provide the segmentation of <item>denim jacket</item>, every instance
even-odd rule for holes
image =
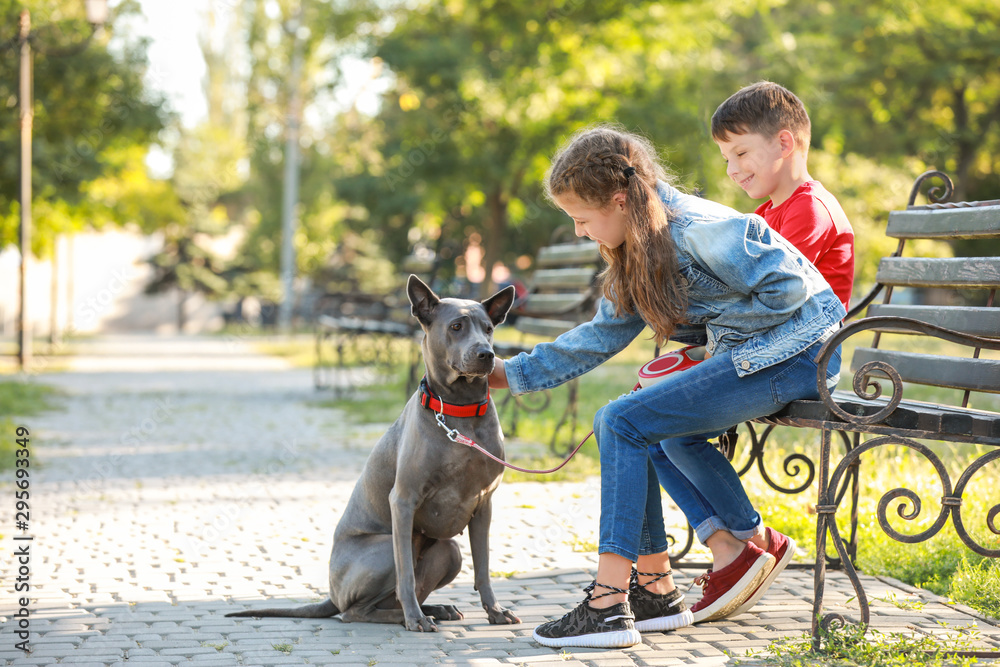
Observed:
[[[753,214],[742,214],[723,205],[682,193],[662,181],[657,190],[670,218],[669,227],[675,246],[680,271],[687,287],[687,324],[678,326],[671,339],[687,344],[705,345],[713,356],[730,350],[737,374],[742,377],[795,356],[838,326],[847,312],[820,273],[794,246],[768,227],[763,218]],[[537,344],[530,353],[521,353],[504,363],[510,390],[516,394],[553,388],[591,370],[629,345],[647,325],[638,314],[615,317],[613,303],[602,297],[595,317],[549,342]]]

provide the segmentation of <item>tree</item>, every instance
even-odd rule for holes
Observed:
[[[175,290],[181,294],[178,303],[178,329],[183,331],[185,323],[185,303],[190,295],[197,293],[216,299],[227,296],[234,291],[227,274],[235,273],[212,248],[214,239],[227,233],[235,226],[245,222],[245,212],[239,202],[238,193],[246,181],[245,113],[239,95],[241,85],[225,57],[238,42],[241,26],[237,16],[227,23],[217,23],[214,13],[209,12],[200,39],[200,47],[206,63],[205,94],[208,101],[208,118],[194,128],[177,127],[180,138],[173,154],[174,170],[169,182],[175,203],[172,219],[162,221],[156,226],[164,235],[164,247],[150,261],[154,270],[154,278],[146,288],[147,294]]]
[[[427,3],[411,10],[377,46],[376,54],[395,75],[395,85],[386,95],[377,122],[382,130],[379,147],[383,160],[369,168],[369,191],[382,191],[396,204],[405,204],[405,193],[418,199],[422,221],[402,219],[431,238],[481,238],[488,276],[481,289],[484,296],[490,289],[489,271],[496,261],[514,262],[521,255],[531,255],[562,217],[543,200],[540,184],[550,155],[567,132],[593,119],[613,117],[617,101],[605,96],[604,80],[592,73],[611,67],[616,55],[588,46],[590,37],[601,43],[602,24],[628,6],[617,2],[584,3],[478,2],[457,0],[446,3]],[[399,216],[389,216],[374,223],[398,224]]]
[[[804,46],[819,67],[826,71],[824,90],[831,105],[818,109],[820,121],[842,142],[844,149],[898,162],[901,156],[913,156],[950,173],[956,182],[956,199],[994,198],[1000,187],[1000,43],[1000,4],[971,0],[920,2],[913,0],[850,0],[804,16],[803,25],[811,38]]]
[[[343,67],[351,54],[357,53],[381,16],[375,2],[328,3],[315,0],[284,0],[275,4],[249,0],[242,8],[250,73],[245,78],[249,174],[240,196],[251,220],[241,253],[246,270],[278,272],[281,237],[281,204],[283,187],[284,151],[292,86],[297,86],[305,109],[293,121],[301,123],[300,154],[299,232],[294,239],[299,270],[309,275],[317,271],[336,248],[347,206],[336,195],[334,182],[341,170],[339,163],[345,145],[331,143],[327,137],[336,131],[335,115],[328,110],[335,105],[334,97],[344,77]],[[301,79],[292,82],[289,76],[296,35],[300,42],[303,63]]]
[[[70,58],[44,54],[85,39],[90,29],[83,19],[83,3],[66,0],[36,0],[32,2],[0,0],[2,22],[3,56],[0,60],[0,100],[17,100],[19,60],[15,30],[22,7],[32,11],[34,62],[34,113],[32,178],[34,201],[33,253],[43,256],[49,253],[56,235],[109,221],[119,223],[128,222],[112,207],[100,209],[101,218],[92,217],[97,210],[86,198],[88,184],[126,168],[132,148],[149,146],[166,121],[162,99],[146,90],[142,80],[147,65],[144,41],[124,42],[119,48],[109,49],[111,26],[95,36],[85,48]],[[16,242],[19,219],[19,112],[17,103],[7,103],[0,111],[0,247]],[[111,22],[139,11],[135,0],[125,0],[114,7]]]

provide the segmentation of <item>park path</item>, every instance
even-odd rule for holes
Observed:
[[[326,596],[326,563],[333,531],[367,454],[384,427],[351,426],[343,413],[317,403],[329,396],[313,388],[310,371],[255,352],[250,342],[241,338],[121,336],[77,342],[64,370],[32,379],[61,389],[58,409],[18,421],[32,433],[31,503],[30,541],[30,656],[17,649],[15,575],[13,501],[5,502],[0,517],[3,539],[0,661],[7,665],[270,665],[299,664],[382,665],[501,665],[562,664],[601,667],[690,664],[721,665],[776,638],[805,633],[811,608],[812,574],[802,569],[785,572],[755,611],[733,620],[645,636],[642,644],[624,651],[551,650],[531,641],[532,627],[575,606],[593,575],[596,555],[573,549],[596,541],[598,481],[502,484],[494,498],[491,564],[498,598],[521,616],[521,626],[489,626],[472,585],[471,559],[463,537],[464,570],[451,585],[432,595],[430,602],[457,604],[466,619],[442,624],[438,633],[416,634],[395,626],[342,623],[338,620],[228,619],[223,614],[270,598],[277,602],[310,601]],[[953,627],[978,625],[984,646],[1000,647],[1000,629],[927,593],[872,579],[867,584],[871,597],[920,598],[926,605],[917,613],[875,601],[872,622],[878,629],[940,632],[939,619]],[[828,605],[844,605],[854,595],[841,574],[829,576]],[[13,498],[12,472],[0,484],[4,498]],[[686,587],[700,571],[680,571],[678,581]],[[367,376],[339,379],[341,385]]]

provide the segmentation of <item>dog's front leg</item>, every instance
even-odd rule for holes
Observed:
[[[510,611],[499,605],[492,588],[489,569],[489,533],[492,511],[492,503],[491,498],[485,501],[476,514],[472,518],[469,525],[470,544],[473,562],[475,588],[480,594],[482,604],[487,613],[489,622],[493,624],[511,624],[520,623],[520,619]]]
[[[396,572],[396,594],[404,613],[404,624],[407,629],[413,631],[436,631],[437,627],[432,619],[423,614],[416,596],[413,547],[413,523],[416,501],[400,490],[398,483],[390,493],[389,497],[392,520],[392,539]]]

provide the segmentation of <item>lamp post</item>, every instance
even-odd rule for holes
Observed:
[[[19,237],[20,263],[19,272],[18,351],[18,363],[21,371],[27,371],[31,365],[32,349],[31,327],[28,318],[28,291],[27,266],[31,251],[32,217],[31,213],[32,191],[32,138],[33,120],[31,22],[30,12],[25,8],[20,16],[18,41],[20,49],[19,92],[20,104],[20,214]],[[85,47],[98,28],[107,22],[108,14],[107,0],[84,0],[87,21],[92,29],[87,38],[77,44],[55,51],[49,51],[53,55],[69,55]]]
[[[283,287],[283,296],[278,313],[278,329],[284,333],[290,333],[294,298],[294,282],[296,271],[296,255],[294,247],[294,237],[298,226],[297,211],[299,192],[299,146],[302,116],[301,72],[303,64],[302,43],[303,32],[309,30],[301,25],[302,9],[300,4],[297,8],[293,18],[286,26],[286,30],[291,35],[293,42],[291,69],[288,85],[289,96],[286,120],[286,146],[284,168],[282,208],[282,242],[280,258],[280,270]]]

